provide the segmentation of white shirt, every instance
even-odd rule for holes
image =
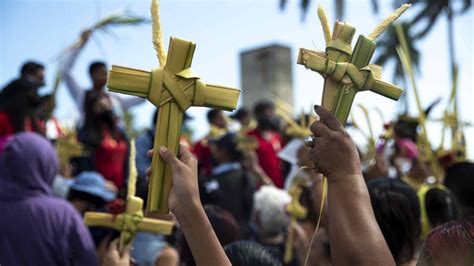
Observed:
[[[74,48],[68,51],[61,67],[61,76],[65,83],[72,97],[76,104],[76,106],[79,110],[80,117],[79,118],[78,124],[82,125],[84,117],[84,113],[82,110],[84,103],[85,96],[87,89],[79,85],[76,80],[72,74],[72,69],[82,48]],[[134,106],[142,103],[145,99],[138,97],[125,95],[107,91],[107,93],[111,100],[113,108],[114,113],[119,117],[123,117],[123,112]]]

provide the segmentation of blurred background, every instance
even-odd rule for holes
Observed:
[[[272,0],[217,0],[213,1],[190,0],[186,1],[161,1],[161,22],[166,46],[170,35],[197,42],[192,68],[207,82],[242,88],[244,93],[269,98],[275,97],[264,88],[251,87],[254,76],[265,76],[276,88],[276,93],[288,90],[293,99],[279,95],[293,105],[295,113],[310,112],[313,105],[321,102],[323,80],[321,76],[295,63],[299,47],[322,50],[325,46],[323,35],[316,13],[317,4],[322,4],[328,12],[331,26],[337,18],[350,22],[355,26],[358,34],[368,34],[384,18],[400,5],[401,1],[383,0],[286,1]],[[44,94],[52,90],[61,52],[77,40],[81,32],[105,16],[121,10],[149,18],[150,1],[81,0],[1,0],[0,8],[0,83],[2,87],[18,76],[19,69],[25,60],[37,60],[46,65],[46,86],[41,90]],[[460,120],[468,124],[474,124],[473,66],[474,56],[473,31],[473,9],[470,0],[446,1],[427,0],[418,2],[403,15],[400,21],[406,23],[416,69],[416,78],[422,105],[426,107],[437,99],[442,98],[430,115],[433,119],[441,118],[446,108],[452,85],[451,67],[455,61],[459,70],[457,95]],[[151,40],[151,24],[147,23],[142,25],[119,27],[92,36],[92,40],[83,49],[73,70],[75,76],[80,84],[85,87],[91,86],[88,74],[88,66],[91,61],[104,59],[107,63],[149,70],[159,65]],[[381,109],[385,122],[374,111],[370,111],[375,134],[383,132],[382,124],[406,112],[414,116],[418,114],[412,88],[403,78],[395,48],[397,40],[394,32],[388,31],[379,39],[380,46],[373,59],[385,60],[382,80],[393,82],[405,89],[404,99],[398,103],[372,93],[359,93],[354,103],[362,104],[370,110]],[[78,118],[78,111],[64,85],[60,85],[57,94],[57,105],[55,116],[63,123],[72,127]],[[153,106],[147,102],[131,109],[134,131],[150,126]],[[206,108],[193,107],[187,112],[193,119],[190,123],[195,140],[209,132],[205,120]],[[428,133],[433,145],[437,145],[441,136],[442,123],[434,121],[428,123]],[[474,128],[467,126],[465,130],[469,159],[474,158]],[[355,109],[354,116],[365,130],[367,126],[362,113]],[[364,143],[364,138],[357,132],[353,132],[357,143]],[[277,61],[265,60],[275,54],[283,54]],[[248,69],[256,70],[249,73],[241,73],[242,64]],[[246,105],[244,95],[239,105]]]

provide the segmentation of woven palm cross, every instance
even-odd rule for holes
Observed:
[[[326,51],[314,51],[301,48],[296,62],[322,75],[325,79],[322,100],[322,106],[326,108],[344,125],[346,123],[356,92],[369,90],[394,100],[396,100],[400,97],[402,90],[396,86],[381,80],[381,67],[369,63],[375,51],[376,46],[375,40],[383,31],[387,27],[401,15],[410,5],[403,5],[377,27],[368,37],[360,35],[353,50],[351,44],[355,32],[355,28],[349,24],[337,21],[331,34],[324,9],[319,6],[318,14],[322,23],[326,41]]]

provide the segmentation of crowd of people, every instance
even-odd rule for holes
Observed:
[[[251,109],[241,109],[229,116],[221,110],[209,110],[207,117],[210,130],[204,138],[194,142],[183,134],[178,155],[161,146],[160,155],[173,169],[173,187],[169,200],[172,220],[177,221],[172,234],[167,236],[137,231],[131,244],[119,253],[117,242],[118,232],[108,228],[85,226],[82,221],[85,213],[89,211],[116,213],[115,206],[126,198],[129,169],[130,140],[123,127],[123,111],[144,101],[137,97],[123,97],[106,91],[107,67],[103,62],[91,63],[89,70],[93,88],[87,90],[77,84],[71,72],[75,61],[90,34],[84,32],[82,45],[71,50],[62,68],[62,77],[78,108],[80,117],[74,132],[66,132],[53,116],[55,95],[39,95],[38,89],[45,84],[43,64],[31,61],[24,64],[19,77],[2,88],[0,99],[0,265],[291,265],[474,265],[474,164],[455,156],[442,164],[444,176],[434,179],[430,163],[421,153],[416,144],[417,128],[401,118],[392,123],[392,137],[381,139],[373,157],[369,158],[360,152],[343,126],[323,107],[315,106],[315,114],[320,118],[309,127],[315,139],[310,144],[288,133],[286,124],[276,113],[274,103],[262,100]],[[157,114],[156,110],[148,130],[144,130],[136,139],[137,195],[146,202]],[[59,152],[58,146],[66,140],[82,146],[80,154]],[[296,201],[306,212],[293,223],[293,213],[287,208]],[[299,197],[289,191],[294,187],[302,188]],[[285,259],[288,244],[294,255]],[[324,187],[327,177],[327,198]]]

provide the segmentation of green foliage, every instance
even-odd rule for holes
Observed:
[[[377,56],[374,61],[376,64],[384,66],[389,63],[395,64],[394,68],[395,68],[394,72],[393,81],[396,83],[404,80],[404,72],[402,64],[398,55],[396,51],[396,47],[400,46],[400,42],[395,29],[395,26],[391,25],[387,30],[382,36],[381,38],[377,43]],[[403,22],[400,24],[407,39],[407,43],[409,52],[412,62],[412,66],[415,71],[419,70],[420,57],[421,57],[420,51],[416,47],[416,40],[410,30],[410,24]]]
[[[421,7],[420,11],[415,15],[413,19],[409,22],[410,26],[416,25],[420,28],[418,32],[414,34],[415,39],[422,38],[426,36],[434,27],[436,23],[442,15],[446,14],[448,17],[462,14],[466,12],[472,5],[472,0],[462,0],[458,1],[448,0],[411,0],[407,2],[414,4],[414,7]],[[407,1],[402,0],[396,0],[394,5],[398,5]],[[457,3],[462,3],[460,7],[456,8],[454,5]]]

